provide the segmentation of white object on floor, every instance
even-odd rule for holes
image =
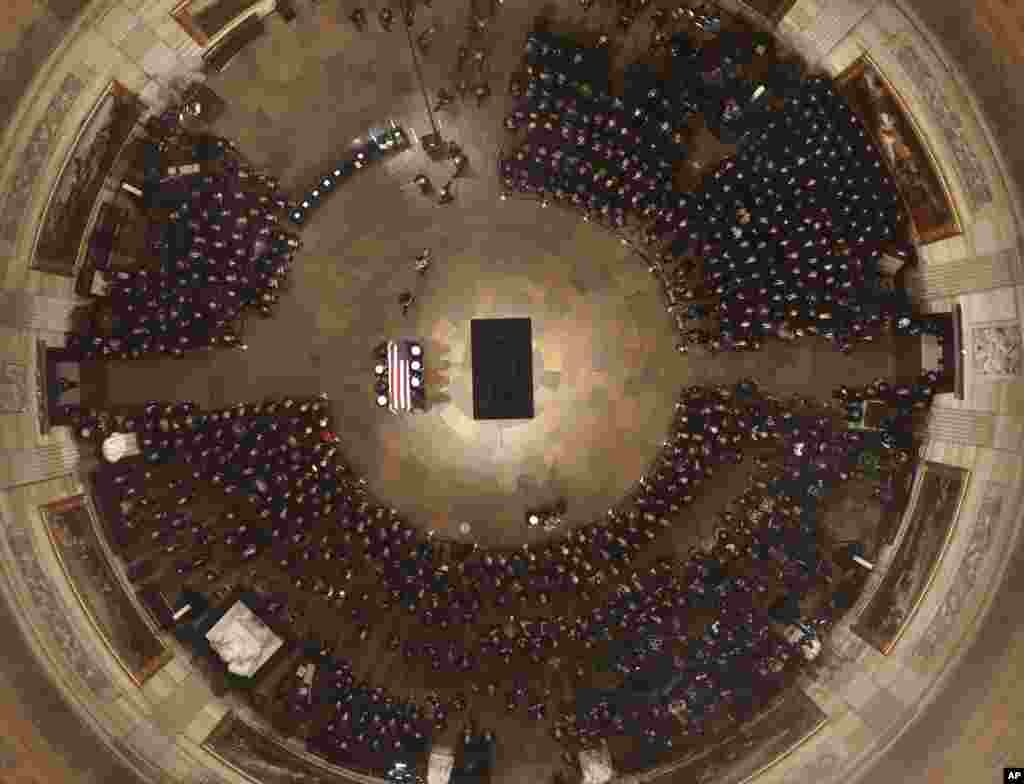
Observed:
[[[283,641],[242,602],[238,600],[206,634],[206,638],[222,660],[228,665],[230,673],[251,678],[271,657],[283,645]]]
[[[583,750],[579,754],[580,767],[583,773],[583,784],[605,784],[613,779],[615,774],[612,764],[611,756],[605,743],[600,748]]]
[[[134,456],[140,454],[137,434],[113,433],[103,441],[101,449],[104,458],[107,462],[114,463],[127,456]]]
[[[873,570],[874,567],[872,563],[858,556],[853,556],[852,560],[858,564],[869,570]]]
[[[432,748],[428,763],[427,784],[448,784],[455,762],[455,757],[452,748],[441,746]]]

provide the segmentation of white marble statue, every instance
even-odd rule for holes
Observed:
[[[234,604],[215,626],[207,633],[206,638],[222,660],[228,665],[229,673],[251,678],[259,669],[283,644],[283,640],[268,627],[240,600]]]

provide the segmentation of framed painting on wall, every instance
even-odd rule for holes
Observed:
[[[744,0],[743,3],[761,14],[771,22],[776,25],[782,20],[795,4],[796,0]]]
[[[879,586],[851,628],[862,639],[886,655],[893,650],[922,600],[941,561],[956,524],[967,489],[970,472],[966,469],[926,461],[914,489],[901,538]]]
[[[227,765],[251,779],[269,784],[347,784],[353,780],[352,775],[310,752],[300,752],[285,742],[270,729],[251,724],[234,711],[228,711],[201,746]]]
[[[864,54],[835,79],[836,91],[844,97],[867,129],[894,179],[910,217],[915,243],[926,244],[962,234],[962,228],[949,188],[904,102],[868,56]]]
[[[48,534],[62,568],[76,596],[111,652],[135,683],[142,684],[172,658],[173,654],[147,623],[113,568],[99,539],[88,499],[85,495],[78,495],[41,507],[40,511]]]
[[[184,0],[171,11],[171,15],[196,43],[204,47],[214,44],[249,15],[256,14],[262,17],[276,10],[284,10],[288,5],[278,0]]]
[[[100,194],[118,156],[146,108],[135,94],[116,81],[112,81],[84,123],[67,158],[48,201],[38,233],[32,259],[33,269],[70,277],[76,274],[93,217],[99,207]]]

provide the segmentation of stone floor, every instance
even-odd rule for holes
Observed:
[[[440,207],[408,183],[423,170],[438,184],[448,177],[448,166],[432,162],[417,146],[364,171],[325,201],[301,231],[306,246],[297,257],[292,283],[274,319],[247,323],[248,351],[207,354],[177,362],[155,361],[113,364],[107,373],[106,396],[115,404],[139,403],[152,398],[191,399],[208,406],[273,395],[327,393],[334,402],[338,430],[352,464],[367,476],[374,491],[423,526],[454,537],[461,522],[471,523],[473,540],[492,545],[516,545],[538,537],[523,530],[523,511],[531,505],[565,497],[569,523],[589,522],[622,497],[654,457],[665,435],[678,389],[688,383],[727,382],[750,374],[777,391],[828,396],[832,386],[891,374],[897,359],[889,346],[860,352],[851,360],[822,344],[776,345],[757,355],[733,355],[714,359],[676,354],[672,324],[644,262],[602,229],[566,211],[514,199],[502,202],[495,171],[507,82],[538,4],[502,7],[489,32],[494,47],[490,66],[495,97],[481,109],[465,104],[440,117],[445,137],[457,140],[471,158],[470,176],[458,182],[456,203]],[[245,51],[212,85],[230,103],[216,130],[237,139],[246,155],[282,175],[284,184],[299,193],[366,129],[393,118],[420,137],[429,131],[402,30],[381,32],[372,6],[370,32],[355,34],[341,4],[300,5],[300,18],[290,26],[272,16],[269,35]],[[469,322],[473,317],[531,317],[534,337],[535,419],[514,422],[477,422],[472,416]],[[384,339],[400,337],[425,340],[429,412],[397,417],[374,407],[371,348]],[[428,85],[437,85],[463,34],[468,11],[437,5],[429,13],[441,32],[423,67]],[[423,248],[432,248],[436,261],[422,278],[413,269],[413,257]],[[401,315],[396,296],[408,288],[418,298],[407,317]],[[625,52],[645,38],[636,30],[623,42]]]

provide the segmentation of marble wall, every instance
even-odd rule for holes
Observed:
[[[83,92],[90,78],[96,75],[86,70],[65,75],[56,93],[51,97],[41,118],[20,157],[18,166],[11,185],[7,190],[4,206],[0,212],[0,239],[13,243],[18,237],[34,189],[59,137],[59,127],[66,117],[71,106]]]
[[[31,398],[29,386],[29,369],[26,363],[12,360],[6,360],[0,363],[0,414],[19,413],[25,411]]]
[[[51,642],[61,657],[63,665],[70,668],[94,694],[102,694],[110,690],[113,684],[106,672],[96,663],[92,654],[83,643],[81,634],[69,618],[66,606],[60,595],[56,575],[48,574],[40,562],[33,532],[27,521],[16,515],[5,515],[0,528],[3,533],[3,543],[17,567],[28,598],[31,602],[34,623],[46,629]]]
[[[852,630],[883,653],[888,654],[896,644],[903,630],[910,621],[929,584],[958,518],[970,473],[963,469],[930,462],[926,462],[920,469],[916,487],[892,557],[885,566],[886,572],[870,600],[860,613]]]
[[[986,482],[983,492],[983,499],[954,578],[935,615],[913,650],[912,656],[922,660],[933,658],[940,645],[948,641],[955,633],[961,613],[971,598],[977,586],[981,567],[1003,527],[1012,523],[1007,513],[1009,486],[1000,482]]]
[[[40,510],[52,545],[67,579],[71,584],[77,597],[114,655],[136,683],[143,683],[166,663],[171,654],[134,601],[129,585],[122,581],[114,568],[112,555],[105,547],[93,522],[93,511],[85,496],[80,495],[45,505]]]
[[[70,322],[75,309],[83,303],[76,298],[64,298],[35,296],[21,291],[0,289],[0,324],[7,327],[60,333],[70,331]]]

